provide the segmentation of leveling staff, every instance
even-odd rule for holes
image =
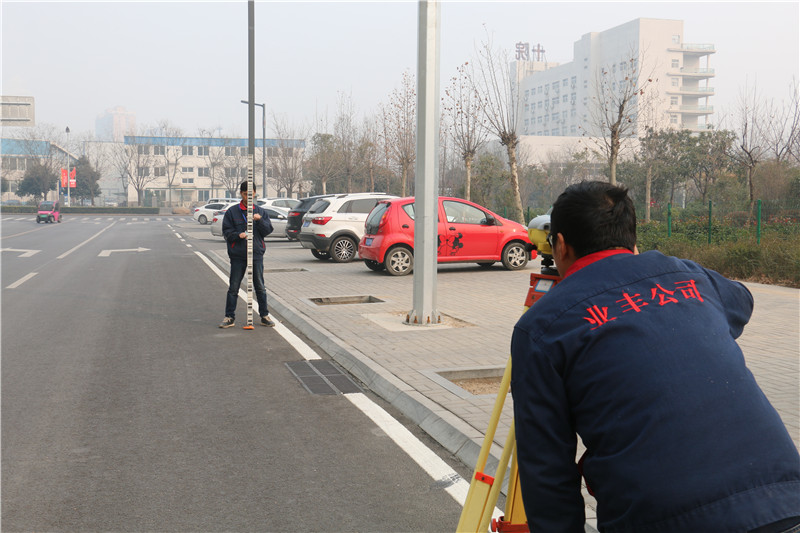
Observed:
[[[744,286],[689,261],[665,256],[656,251],[636,254],[636,212],[626,190],[603,182],[586,182],[568,187],[553,205],[550,234],[556,267],[563,279],[518,321],[512,337],[512,387],[521,490],[531,532],[583,532],[585,523],[581,473],[597,499],[598,526],[601,532],[795,532],[800,521],[800,457],[784,425],[750,373],[736,340],[751,316],[754,299]],[[588,450],[576,465],[577,432]]]
[[[231,263],[229,283],[226,300],[225,318],[219,326],[221,328],[228,328],[235,325],[235,312],[238,300],[238,292],[247,269],[247,181],[243,181],[240,186],[241,203],[227,209],[223,218],[222,232],[227,244],[228,255]],[[263,258],[265,251],[265,237],[272,233],[273,227],[266,210],[257,205],[253,205],[253,257],[252,261],[254,290],[259,307],[260,320],[261,326],[274,327],[274,322],[268,317],[267,296],[264,283],[263,270]],[[253,197],[255,198],[256,189],[253,185]]]

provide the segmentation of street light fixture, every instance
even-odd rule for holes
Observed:
[[[265,143],[266,135],[265,104],[254,103],[253,105],[258,106],[262,108],[262,194],[265,199],[267,197],[266,188],[266,148]],[[249,104],[249,101],[245,100],[241,100],[241,103],[245,104]]]

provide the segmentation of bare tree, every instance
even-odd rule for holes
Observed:
[[[223,172],[221,175],[221,182],[230,197],[237,197],[240,184],[247,178],[248,158],[248,146],[238,146],[228,139],[224,139],[223,142],[221,158],[223,166]]]
[[[172,207],[173,203],[172,190],[181,171],[180,161],[183,155],[183,147],[177,145],[176,140],[185,136],[180,128],[170,124],[168,120],[163,119],[157,123],[156,130],[157,136],[164,138],[164,144],[153,146],[154,154],[154,175],[155,169],[160,167],[166,178],[168,193],[168,205]]]
[[[209,146],[208,151],[204,154],[204,159],[207,165],[210,182],[211,195],[215,196],[216,183],[223,183],[225,171],[225,151],[223,146]],[[215,134],[222,128],[216,128],[211,130],[201,129],[198,131],[198,135],[203,138],[210,139],[218,138]]]
[[[632,46],[629,56],[617,71],[616,64],[612,67],[606,66],[599,68],[596,74],[594,103],[590,110],[592,131],[592,136],[608,163],[610,184],[616,184],[616,170],[618,161],[627,140],[635,137],[638,128],[645,129],[639,124],[640,101],[653,82],[652,69],[648,75],[642,75],[642,69],[645,63],[645,53]]]
[[[387,104],[382,106],[382,113],[384,140],[388,154],[399,170],[401,179],[401,195],[406,197],[408,180],[416,159],[416,92],[414,78],[407,70],[403,74],[400,88],[392,91]]]
[[[300,128],[273,114],[273,127],[278,144],[275,155],[272,160],[273,166],[273,181],[278,191],[285,189],[288,196],[292,196],[295,189],[302,192],[303,178],[303,167],[304,151],[303,146],[307,133]]]
[[[519,80],[512,79],[508,54],[494,49],[490,37],[486,41],[482,42],[478,50],[477,71],[472,73],[472,83],[475,90],[476,104],[483,113],[487,126],[499,139],[501,145],[505,147],[510,171],[510,181],[513,203],[509,218],[523,223],[523,216],[516,156],[516,151],[519,140],[517,132],[517,125],[519,110]]]
[[[798,87],[797,80],[793,80],[790,89],[790,100],[788,105],[782,101],[778,103],[773,99],[765,106],[765,118],[764,129],[765,145],[769,147],[769,151],[778,163],[784,162],[791,154],[793,143],[797,139],[800,126],[800,108],[798,104]]]
[[[356,123],[356,111],[352,96],[339,93],[337,115],[334,124],[335,147],[340,165],[340,170],[345,182],[345,190],[349,193],[353,192],[353,178],[360,170],[361,162],[358,158],[357,150],[359,137],[358,127]]]
[[[118,145],[113,154],[113,163],[123,182],[123,186],[125,191],[131,185],[137,193],[137,205],[142,207],[146,187],[156,179],[152,170],[154,158],[153,153],[153,147],[146,144],[128,143]]]
[[[484,126],[483,111],[480,105],[480,98],[476,91],[475,86],[471,81],[474,77],[471,72],[471,68],[467,62],[457,68],[457,75],[452,78],[450,86],[446,89],[443,99],[443,110],[449,118],[450,131],[455,147],[464,163],[466,172],[465,181],[465,199],[470,200],[471,177],[472,166],[475,155],[486,139],[488,132]]]
[[[731,154],[732,159],[744,169],[747,178],[749,203],[751,215],[755,204],[754,177],[757,167],[765,158],[767,151],[767,145],[764,134],[763,113],[761,103],[758,96],[756,86],[751,89],[745,87],[740,93],[735,112],[735,128],[736,142]]]
[[[366,168],[369,191],[376,191],[376,172],[380,166],[381,154],[379,127],[375,118],[365,118],[361,131],[360,148],[361,156]]]

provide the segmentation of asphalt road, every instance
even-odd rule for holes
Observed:
[[[274,329],[257,326],[254,332],[241,330],[244,302],[239,302],[237,328],[216,329],[224,310],[225,283],[196,255],[197,245],[177,240],[170,217],[144,219],[68,216],[62,224],[37,225],[32,217],[2,215],[2,531],[453,531],[462,508],[445,489],[449,481],[433,478],[343,395],[311,395],[288,369],[285,363],[304,360]],[[469,470],[425,441],[464,477]]]

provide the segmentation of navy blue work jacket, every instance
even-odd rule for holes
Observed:
[[[800,514],[800,456],[782,421],[757,384],[736,341],[753,312],[753,298],[744,286],[696,264],[654,252],[615,255],[596,261],[565,278],[525,313],[515,326],[512,339],[512,386],[521,489],[531,532],[583,532],[584,502],[580,492],[581,475],[576,464],[577,433],[587,449],[582,471],[597,500],[598,526],[601,532],[742,532]]]

